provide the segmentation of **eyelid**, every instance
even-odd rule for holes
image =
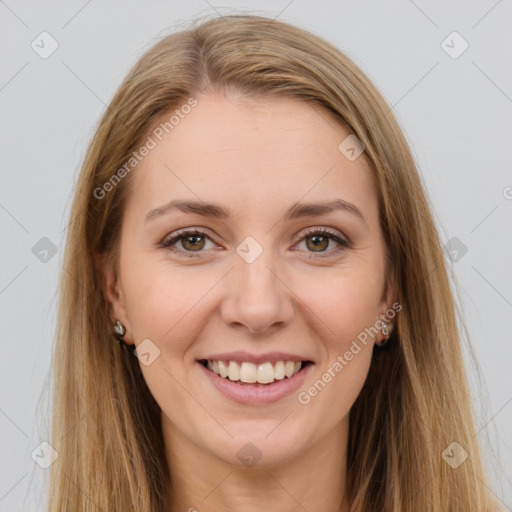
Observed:
[[[327,251],[313,252],[315,251],[305,251],[310,254],[310,258],[326,258],[331,257],[352,248],[352,242],[343,234],[335,229],[327,227],[316,226],[314,227],[307,228],[305,232],[297,235],[298,239],[294,244],[295,245],[305,240],[309,236],[323,236],[337,243],[338,246]]]
[[[191,226],[193,227],[189,227],[181,228],[165,236],[162,243],[165,243],[174,239],[181,237],[190,236],[194,236],[194,234],[205,236],[205,235],[213,241],[213,237],[211,235],[211,231],[206,228],[201,227],[197,227]]]
[[[183,239],[189,236],[198,236],[209,239],[212,243],[216,243],[211,235],[209,230],[205,228],[188,227],[186,228],[182,228],[166,236],[158,245],[159,248],[167,249],[172,252],[183,254],[187,257],[194,257],[194,253],[200,254],[207,251],[186,251],[182,249],[176,249],[172,248],[173,245]]]
[[[351,243],[348,237],[338,230],[337,229],[325,226],[312,226],[314,227],[305,228],[305,231],[301,231],[297,236],[297,240],[302,240],[306,236],[317,233],[323,232],[328,235],[342,239],[345,243],[349,244]]]

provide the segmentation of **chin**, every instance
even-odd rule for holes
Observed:
[[[210,447],[210,452],[217,458],[230,465],[259,469],[268,469],[285,464],[300,456],[301,450],[301,439],[296,439],[285,432],[280,433],[271,431],[277,426],[274,422],[273,427],[264,431],[260,429],[244,429],[240,434],[233,437],[226,435],[222,441]]]

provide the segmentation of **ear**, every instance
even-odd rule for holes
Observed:
[[[396,313],[401,310],[402,306],[398,302],[398,297],[396,284],[396,280],[392,271],[387,277],[386,285],[385,285],[381,302],[381,317],[386,320],[391,331],[393,329],[396,323]],[[386,312],[391,312],[391,314],[387,317]]]
[[[116,267],[111,256],[106,254],[101,254],[96,256],[96,266],[102,285],[102,289],[108,308],[108,312],[112,325],[112,329],[116,321],[120,321],[126,328],[126,333],[123,339],[128,345],[134,343],[131,337],[132,329],[130,328],[129,319],[125,305],[125,301],[118,274]]]

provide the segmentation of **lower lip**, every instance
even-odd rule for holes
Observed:
[[[313,365],[311,362],[304,368],[290,378],[285,378],[270,384],[263,385],[251,384],[241,384],[219,376],[207,368],[198,361],[197,363],[210,381],[224,396],[239,404],[252,405],[273,403],[291,394],[301,386]]]

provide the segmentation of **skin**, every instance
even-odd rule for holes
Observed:
[[[105,268],[105,284],[113,321],[120,320],[126,327],[125,343],[138,345],[148,338],[161,352],[149,366],[139,363],[145,379],[161,409],[166,455],[172,477],[169,500],[173,510],[219,511],[279,511],[314,510],[330,512],[349,509],[348,499],[344,498],[349,411],[364,384],[371,361],[373,346],[384,338],[380,330],[326,386],[306,405],[299,403],[296,392],[270,405],[239,405],[222,396],[206,377],[196,360],[221,351],[243,350],[257,354],[274,350],[295,353],[316,363],[301,390],[307,390],[341,356],[364,329],[375,324],[394,302],[391,291],[385,296],[385,245],[379,225],[377,197],[364,154],[351,162],[337,148],[350,132],[328,111],[295,99],[249,99],[233,93],[199,96],[197,106],[147,155],[136,170],[122,228],[119,275],[111,268]],[[232,211],[233,216],[223,220],[174,211],[145,223],[145,213],[174,199],[213,201]],[[365,221],[345,210],[289,221],[282,220],[285,211],[296,202],[322,202],[341,198],[354,204],[362,211]],[[198,228],[208,235],[195,241],[199,251],[182,239],[166,249],[158,245],[181,228]],[[317,249],[305,233],[308,228],[329,228],[352,243],[345,249],[332,239],[321,239]],[[236,248],[248,235],[256,239],[264,252],[250,264],[236,253]],[[256,446],[262,457],[254,467],[245,467],[236,454],[248,442]]]

